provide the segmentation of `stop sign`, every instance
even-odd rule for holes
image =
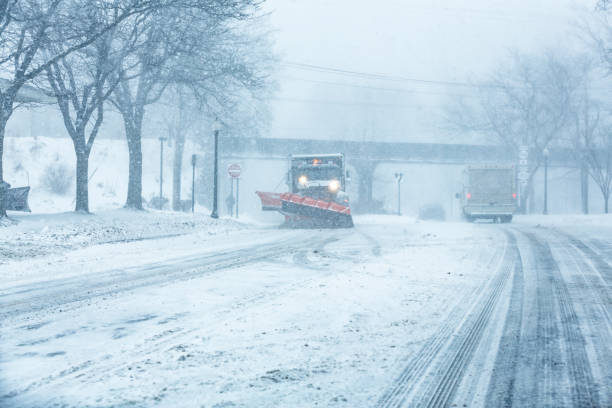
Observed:
[[[233,178],[239,178],[241,174],[241,168],[239,164],[230,164],[232,165],[228,166],[228,174]]]

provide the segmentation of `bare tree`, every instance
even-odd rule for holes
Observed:
[[[56,99],[66,128],[74,146],[76,158],[76,188],[75,211],[89,212],[88,177],[89,157],[95,140],[104,119],[105,103],[123,75],[119,71],[119,63],[128,50],[131,44],[130,40],[137,26],[137,21],[131,24],[124,24],[109,31],[88,46],[72,53],[49,65],[46,69],[46,77]],[[116,7],[104,9],[93,9],[86,16],[87,20],[79,22],[87,25],[104,26],[120,11]],[[65,37],[65,32],[56,32],[59,38]],[[58,52],[52,49],[46,52]],[[123,41],[116,41],[119,37]]]
[[[112,101],[123,117],[129,151],[129,170],[128,193],[125,207],[142,209],[142,126],[147,106],[159,101],[169,84],[185,84],[201,101],[213,95],[220,100],[224,98],[224,92],[206,92],[211,86],[218,86],[222,83],[211,79],[225,77],[240,78],[245,82],[256,81],[255,77],[245,74],[248,61],[241,60],[235,50],[227,45],[236,46],[225,42],[237,22],[248,20],[257,15],[259,2],[255,0],[242,0],[230,2],[223,0],[211,0],[206,2],[190,4],[166,9],[164,13],[151,17],[142,31],[140,47],[131,58],[126,58],[126,64],[131,64],[132,68],[126,70],[127,74],[115,91]]]
[[[588,56],[581,56],[580,61],[575,63],[570,69],[574,70],[577,85],[571,97],[571,102],[569,106],[571,111],[571,119],[568,124],[565,138],[567,141],[566,146],[569,147],[580,170],[580,181],[581,187],[580,191],[582,212],[588,215],[589,209],[589,183],[588,156],[585,152],[585,140],[592,140],[593,136],[597,130],[602,124],[601,116],[601,104],[593,98],[590,88],[594,85],[593,76],[594,66]]]
[[[591,100],[588,89],[584,85],[582,94],[578,98],[576,109],[574,116],[574,131],[571,138],[572,142],[571,144],[573,153],[580,168],[581,192],[582,213],[589,214],[589,191],[588,186],[589,182],[588,178],[589,174],[589,155],[586,151],[586,141],[591,141],[601,125],[601,119],[600,121],[601,112],[599,104],[595,101]]]
[[[612,126],[600,126],[588,137],[584,141],[583,154],[589,173],[601,191],[604,201],[604,212],[609,214],[609,201],[612,190]]]
[[[589,86],[593,84],[585,82],[576,96],[573,104],[574,112],[574,125],[572,137],[572,148],[581,166],[581,171],[588,173],[598,186],[603,196],[605,213],[609,213],[609,200],[612,189],[612,128],[609,124],[609,118],[602,106],[601,102],[591,96]]]
[[[79,20],[94,7],[105,7],[107,3],[80,0],[5,0],[0,3],[0,69],[9,77],[7,85],[0,90],[0,183],[4,178],[2,162],[5,131],[7,123],[15,108],[18,93],[22,87],[42,73],[49,67],[74,52],[88,46],[126,19],[134,15],[159,6],[163,2],[150,0],[124,0],[119,3],[118,12],[107,24],[90,26],[80,31],[82,25],[73,23]],[[65,36],[60,37],[49,35],[53,27],[62,27]],[[0,209],[0,217],[7,215],[4,209]],[[41,52],[44,50],[55,50],[55,52]]]
[[[182,84],[174,84],[166,94],[162,103],[163,108],[161,114],[166,125],[169,139],[174,143],[173,160],[172,195],[172,206],[173,210],[177,211],[181,210],[182,168],[185,144],[189,133],[193,127],[200,119],[203,114],[200,106],[194,98],[192,93]]]
[[[534,175],[543,163],[545,149],[555,143],[570,118],[569,102],[576,85],[574,77],[560,57],[550,52],[542,56],[525,55],[514,52],[507,61],[492,73],[489,79],[477,84],[479,95],[473,103],[462,101],[453,101],[447,109],[447,121],[456,130],[467,132],[476,132],[494,137],[495,141],[507,147],[509,160],[518,162],[518,150],[521,145],[528,146],[530,153],[529,179],[526,187],[521,195],[521,209],[525,213]]]

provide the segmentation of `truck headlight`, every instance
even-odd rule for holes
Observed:
[[[298,178],[299,185],[300,184],[305,186],[308,181],[308,179],[306,175],[303,175]]]
[[[339,190],[340,186],[340,184],[338,180],[331,180],[328,185],[328,187],[331,192],[335,192]]]

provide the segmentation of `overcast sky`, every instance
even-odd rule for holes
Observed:
[[[276,34],[277,49],[283,61],[278,77],[280,88],[278,99],[273,102],[274,119],[270,135],[277,137],[327,137],[357,139],[390,139],[432,140],[437,138],[435,121],[440,102],[447,98],[448,88],[440,85],[412,83],[395,78],[373,79],[303,67],[294,64],[308,64],[329,68],[435,81],[463,81],[485,74],[512,49],[534,52],[553,46],[571,47],[575,22],[585,10],[593,8],[595,0],[472,0],[468,1],[430,0],[269,0],[267,5]]]

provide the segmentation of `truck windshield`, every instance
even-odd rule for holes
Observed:
[[[331,180],[333,179],[340,180],[342,173],[341,169],[335,166],[331,167],[323,166],[310,166],[306,167],[294,169],[294,179],[297,180],[300,176],[305,175],[310,181],[317,180]]]

